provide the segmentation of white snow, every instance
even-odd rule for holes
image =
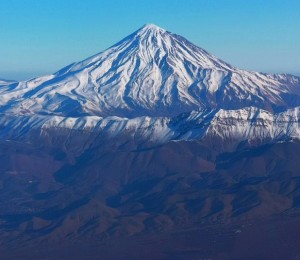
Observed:
[[[0,125],[16,130],[36,128],[61,128],[91,131],[106,131],[113,135],[129,132],[133,134],[138,133],[148,140],[165,141],[179,139],[201,138],[206,135],[230,138],[250,139],[255,137],[276,139],[284,137],[299,138],[300,78],[285,74],[277,75],[239,70],[189,42],[182,37],[171,33],[152,24],[147,24],[112,47],[83,61],[71,65],[54,74],[21,82],[0,80]],[[285,112],[275,113],[276,109]]]

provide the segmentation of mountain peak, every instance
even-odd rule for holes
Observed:
[[[167,31],[162,28],[153,24],[146,24],[140,28],[136,33],[139,36],[143,36],[145,37],[154,36],[156,37],[165,33]]]
[[[186,70],[187,68],[187,64],[192,67],[195,74],[197,69],[212,69],[231,70],[231,66],[220,60],[204,50],[191,43],[183,37],[172,33],[152,23],[146,24],[136,31],[126,37],[110,48],[83,61],[71,66],[71,71],[78,71],[92,66],[93,70],[97,67],[101,67],[97,71],[112,69],[110,66],[100,66],[104,60],[109,64],[113,64],[115,69],[119,66],[124,66],[126,63],[126,70],[129,68],[130,72],[127,76],[134,72],[130,70],[135,67],[140,73],[140,69],[144,66],[152,67],[153,69],[162,69],[170,72],[173,71],[180,78],[188,79],[191,76],[182,76],[182,72],[189,74]],[[96,78],[101,77],[102,74],[97,74]]]
[[[148,23],[149,24],[144,24],[146,25],[142,26],[140,30],[145,31],[150,31],[148,30],[153,31],[165,31],[164,29],[154,24]]]

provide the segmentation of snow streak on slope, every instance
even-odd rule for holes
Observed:
[[[47,116],[37,115],[33,117],[26,115],[20,116],[0,117],[0,123],[2,130],[0,134],[0,138],[19,139],[24,139],[33,132],[38,133],[38,135],[48,135],[49,130],[60,134],[67,138],[71,138],[74,128],[78,132],[82,132],[85,139],[89,140],[91,136],[95,136],[99,139],[108,137],[118,139],[125,137],[126,142],[131,140],[138,144],[161,144],[169,141],[182,140],[203,140],[224,150],[235,148],[241,141],[247,141],[248,143],[258,145],[270,142],[287,141],[294,139],[300,139],[300,130],[299,125],[300,111],[299,107],[276,114],[254,107],[243,108],[245,109],[235,110],[193,111],[173,118],[167,117],[139,117],[131,119],[116,117],[109,117],[103,118],[95,116],[88,116],[79,118],[54,116]],[[225,148],[220,146],[224,141],[228,147]]]

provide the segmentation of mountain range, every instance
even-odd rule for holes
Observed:
[[[159,139],[166,141],[185,138],[200,138],[206,135],[237,136],[244,139],[252,138],[265,139],[298,138],[298,120],[300,101],[300,77],[283,74],[267,74],[240,70],[219,59],[188,41],[184,38],[149,23],[108,49],[83,61],[72,64],[60,70],[55,74],[20,82],[0,81],[0,110],[2,127],[9,126],[8,131],[12,129],[26,131],[34,128],[59,127],[74,129],[89,129],[95,131],[108,128],[108,133],[134,129],[134,132],[148,128],[145,139]],[[234,121],[227,126],[225,122]],[[218,129],[222,128],[222,134]]]
[[[151,24],[147,24],[108,49],[82,61],[71,64],[53,74],[24,81],[0,80],[0,253],[8,259],[66,259],[66,254],[71,259],[98,259],[99,254],[108,259],[135,259],[210,259],[222,259],[234,256],[238,259],[268,257],[285,260],[287,255],[297,258],[300,238],[292,225],[299,222],[300,192],[300,163],[297,156],[300,151],[300,78],[292,75],[259,73],[239,69],[221,60],[182,37]],[[292,236],[286,236],[287,229]],[[86,250],[78,251],[84,245]]]

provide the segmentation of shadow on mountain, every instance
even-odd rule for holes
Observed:
[[[181,141],[171,142],[158,146],[144,148],[121,138],[114,140],[100,141],[84,146],[76,147],[76,143],[80,143],[81,134],[68,143],[58,142],[59,138],[52,134],[50,139],[35,136],[31,142],[5,141],[0,144],[0,163],[1,167],[0,184],[0,236],[3,252],[15,257],[19,254],[27,255],[29,259],[47,259],[43,254],[50,242],[57,247],[59,257],[63,258],[69,246],[82,241],[83,248],[91,253],[86,259],[93,259],[93,253],[103,249],[109,258],[119,258],[126,248],[137,247],[135,253],[126,252],[134,259],[145,255],[145,251],[157,247],[153,252],[153,257],[178,259],[215,256],[220,258],[235,254],[240,257],[249,249],[245,241],[260,235],[260,227],[267,223],[262,237],[269,237],[267,227],[273,230],[276,225],[289,228],[292,223],[300,221],[298,210],[300,203],[300,162],[297,157],[300,152],[300,142],[279,143],[256,147],[245,147],[229,153],[221,153],[211,149],[202,141]],[[271,238],[270,245],[285,237],[289,239],[283,231],[279,236]],[[28,245],[45,249],[34,254],[28,251]],[[115,243],[119,245],[114,255],[109,249]],[[237,241],[237,236],[243,237],[245,244]],[[78,252],[77,259],[85,259],[85,256]],[[220,241],[223,236],[227,241]],[[296,254],[295,250],[288,254]]]

